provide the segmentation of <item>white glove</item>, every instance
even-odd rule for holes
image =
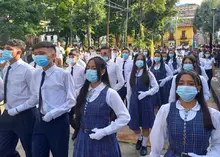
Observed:
[[[201,157],[203,156],[192,153],[188,153],[189,156],[194,157]]]
[[[95,132],[89,135],[91,139],[100,140],[105,136],[108,134],[103,130],[105,129],[98,129],[96,128],[91,131],[93,132]]]
[[[158,81],[161,81],[160,86],[161,87],[163,87],[165,85],[166,81],[165,79],[163,79]]]
[[[18,110],[17,112],[16,108],[13,108],[8,110],[8,114],[11,116],[14,116],[18,114]]]
[[[138,99],[141,100],[147,96],[151,94],[147,91],[145,92],[143,92],[143,91],[139,91]]]
[[[48,122],[50,122],[53,118],[51,113],[49,112],[44,116],[42,117],[43,121]]]

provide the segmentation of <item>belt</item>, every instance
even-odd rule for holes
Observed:
[[[93,132],[89,129],[81,128],[82,132],[84,132],[86,134],[91,134],[95,132]]]

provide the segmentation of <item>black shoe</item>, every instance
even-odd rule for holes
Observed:
[[[142,140],[138,140],[136,144],[136,150],[140,150],[142,146],[143,137],[142,136]]]
[[[73,142],[76,138],[78,133],[78,131],[75,131],[73,135],[72,136],[72,137]]]
[[[142,156],[146,156],[147,154],[147,147],[142,146],[141,150],[140,151],[140,155]]]

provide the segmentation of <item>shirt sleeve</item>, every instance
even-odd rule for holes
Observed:
[[[0,77],[0,101],[3,101],[4,97],[4,84],[2,79]]]
[[[112,88],[117,91],[119,90],[124,86],[125,82],[124,78],[123,77],[121,68],[119,68],[119,67],[116,63],[115,66],[116,64],[115,68],[116,74],[117,79],[115,79],[119,82],[115,85],[116,86]]]
[[[26,101],[22,104],[21,104],[15,108],[19,108],[19,112],[21,112],[34,107],[36,106],[38,102],[38,98],[36,94],[34,93],[35,89],[34,84],[33,78],[34,80],[34,74],[35,70],[32,66],[31,69],[29,69],[26,71],[25,78],[27,84],[29,88],[32,93],[32,96]]]
[[[167,124],[167,118],[170,108],[170,104],[165,104],[167,105],[162,105],[157,114],[154,123],[153,127],[151,131],[150,136],[151,148],[150,157],[160,157],[161,151],[163,150],[165,142],[167,138],[167,131],[168,133]]]
[[[149,71],[148,72],[150,80],[150,85],[151,87],[148,92],[151,94],[149,95],[153,95],[159,91],[159,86],[155,77],[153,73]]]
[[[209,78],[208,77],[206,73],[204,68],[201,66],[200,65],[201,71],[201,75],[208,81]]]
[[[202,76],[200,76],[203,88],[203,92],[205,100],[208,101],[210,97],[210,94],[208,84],[206,79]]]
[[[130,100],[132,92],[130,82],[131,73],[128,74],[127,85],[126,83],[127,87],[127,93],[126,97],[128,104],[128,110],[130,106]]]
[[[53,119],[54,119],[62,115],[67,112],[74,106],[75,106],[76,102],[76,96],[77,98],[75,90],[76,89],[74,81],[71,75],[72,74],[66,73],[65,72],[64,79],[64,85],[66,89],[66,102],[59,107],[52,110],[50,112],[52,115]]]
[[[176,101],[176,75],[175,75],[172,80],[172,82],[170,92],[169,99],[169,103]]]
[[[173,72],[172,71],[167,64],[165,64],[166,76],[166,78],[164,79],[166,82],[172,79],[173,75]]]
[[[130,120],[130,115],[125,105],[121,99],[118,93],[114,90],[110,88],[107,93],[106,100],[107,104],[112,108],[117,117],[118,118],[114,121],[112,121],[110,125],[104,128],[105,132],[106,130],[107,135],[109,135],[117,132],[122,128],[127,125]]]

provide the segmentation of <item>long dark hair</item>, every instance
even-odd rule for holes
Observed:
[[[191,56],[185,56],[182,61],[182,70],[185,70],[183,68],[185,60],[188,59],[192,62],[195,73],[196,71],[200,76],[202,74],[201,69],[200,65],[199,67],[196,61],[196,58]]]
[[[130,79],[130,83],[131,87],[135,84],[136,78],[136,73],[138,68],[137,67],[135,63],[136,63],[137,59],[138,56],[142,56],[143,58],[144,65],[143,67],[142,82],[144,84],[148,87],[149,87],[150,81],[147,69],[146,66],[147,68],[146,63],[146,59],[144,55],[139,53],[140,54],[135,55],[133,63],[133,66]]]
[[[202,83],[199,75],[196,73],[192,71],[182,71],[177,75],[176,80],[176,90],[178,86],[178,84],[182,76],[186,74],[186,75],[190,75],[193,79],[196,85],[197,86],[201,86],[200,92],[198,92],[197,96],[196,94],[196,99],[200,105],[201,107],[202,113],[203,111],[204,128],[205,128],[210,131],[214,129],[215,129],[211,119],[211,117],[208,107],[207,103],[204,98],[203,89]],[[176,100],[180,100],[178,99],[180,98],[178,94],[176,94]]]
[[[79,94],[76,100],[77,102],[75,108],[75,119],[74,119],[76,123],[78,129],[80,127],[80,123],[81,115],[80,110],[83,105],[86,101],[86,99],[90,83],[88,80],[85,80],[85,82],[81,89]],[[93,57],[88,61],[85,72],[86,74],[87,67],[90,61],[93,60],[95,61],[98,76],[98,80],[102,79],[101,80],[102,82],[108,86],[110,86],[107,70],[106,62],[100,57]],[[106,71],[102,77],[101,76],[101,71],[104,70]]]
[[[164,68],[165,65],[163,59],[162,53],[159,53],[161,52],[157,50],[157,51],[154,52],[154,57],[156,53],[157,54],[160,54],[160,59],[161,57],[160,64],[160,71],[163,67]],[[150,68],[153,68],[156,63],[157,62],[153,61],[153,66]]]
[[[175,51],[171,50],[168,52],[167,58],[167,62],[170,62],[168,61],[172,58],[169,56],[170,52],[174,52],[173,61],[175,64],[177,62],[176,55]]]

